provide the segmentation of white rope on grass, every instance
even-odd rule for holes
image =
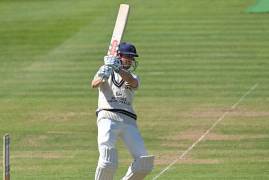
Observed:
[[[189,147],[177,158],[172,162],[158,174],[152,179],[155,180],[158,178],[180,160],[187,154],[200,142],[205,138],[205,136],[209,134],[212,129],[214,129],[215,126],[225,118],[227,114],[236,108],[249,94],[257,88],[258,84],[255,84],[234,104],[232,105],[230,109],[223,113],[213,124],[204,134]]]

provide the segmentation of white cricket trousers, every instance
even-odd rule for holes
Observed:
[[[134,159],[133,163],[129,167],[126,174],[123,178],[125,180],[137,179],[142,180],[152,169],[153,163],[153,159],[149,156],[147,157],[148,154],[146,149],[142,138],[138,129],[135,124],[130,124],[119,121],[108,119],[101,119],[97,121],[98,129],[98,141],[99,157],[98,164],[95,175],[95,180],[112,180],[117,168],[118,164],[118,158],[116,146],[117,141],[119,138],[122,139]]]
[[[98,147],[100,155],[101,157],[103,152],[104,151],[100,151],[101,149],[108,148],[116,148],[116,143],[119,138],[122,139],[127,148],[133,157],[134,159],[139,158],[139,157],[148,155],[148,153],[145,147],[144,142],[138,129],[135,125],[129,124],[122,122],[114,120],[108,119],[101,119],[97,122],[98,130]]]

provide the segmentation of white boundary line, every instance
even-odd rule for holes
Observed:
[[[154,180],[158,178],[169,169],[179,160],[183,159],[183,157],[191,151],[198,143],[202,141],[207,134],[209,134],[212,129],[221,121],[225,118],[227,114],[236,108],[245,98],[247,96],[254,90],[257,88],[258,84],[255,84],[233,105],[232,105],[230,109],[223,113],[217,120],[201,137],[197,140],[186,150],[176,159],[171,163],[164,169],[152,179]]]

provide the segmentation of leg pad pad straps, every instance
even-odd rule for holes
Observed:
[[[142,156],[136,159],[135,160],[131,165],[128,170],[126,175],[124,176],[122,180],[141,180],[152,171],[154,162],[154,156],[150,156],[152,155],[148,156]]]
[[[101,148],[100,150],[100,154],[98,164],[98,166],[96,170],[95,176],[95,180],[112,180],[113,178],[113,176],[117,168],[118,163],[117,152],[115,148],[109,148],[105,147],[107,148]]]

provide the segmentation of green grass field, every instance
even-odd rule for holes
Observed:
[[[159,0],[149,1],[135,0],[123,1],[119,0],[109,1],[85,0],[0,0],[0,136],[10,132],[12,138],[11,151],[11,172],[12,180],[80,180],[93,179],[98,156],[96,140],[97,133],[95,111],[97,103],[97,91],[90,89],[89,82],[105,55],[111,36],[119,4],[124,2],[132,5],[127,28],[125,32],[124,40],[134,42],[140,55],[138,71],[142,84],[135,101],[135,107],[139,118],[138,123],[149,151],[156,156],[155,169],[146,179],[152,179],[177,158],[211,127],[225,112],[229,112],[221,122],[198,144],[185,156],[157,179],[183,180],[262,180],[269,179],[269,31],[268,14],[246,14],[245,9],[256,1],[252,0],[201,0]],[[121,179],[132,159],[123,144],[119,142],[119,167],[115,179]],[[236,108],[231,111],[231,107],[255,84],[259,85],[241,101]]]

